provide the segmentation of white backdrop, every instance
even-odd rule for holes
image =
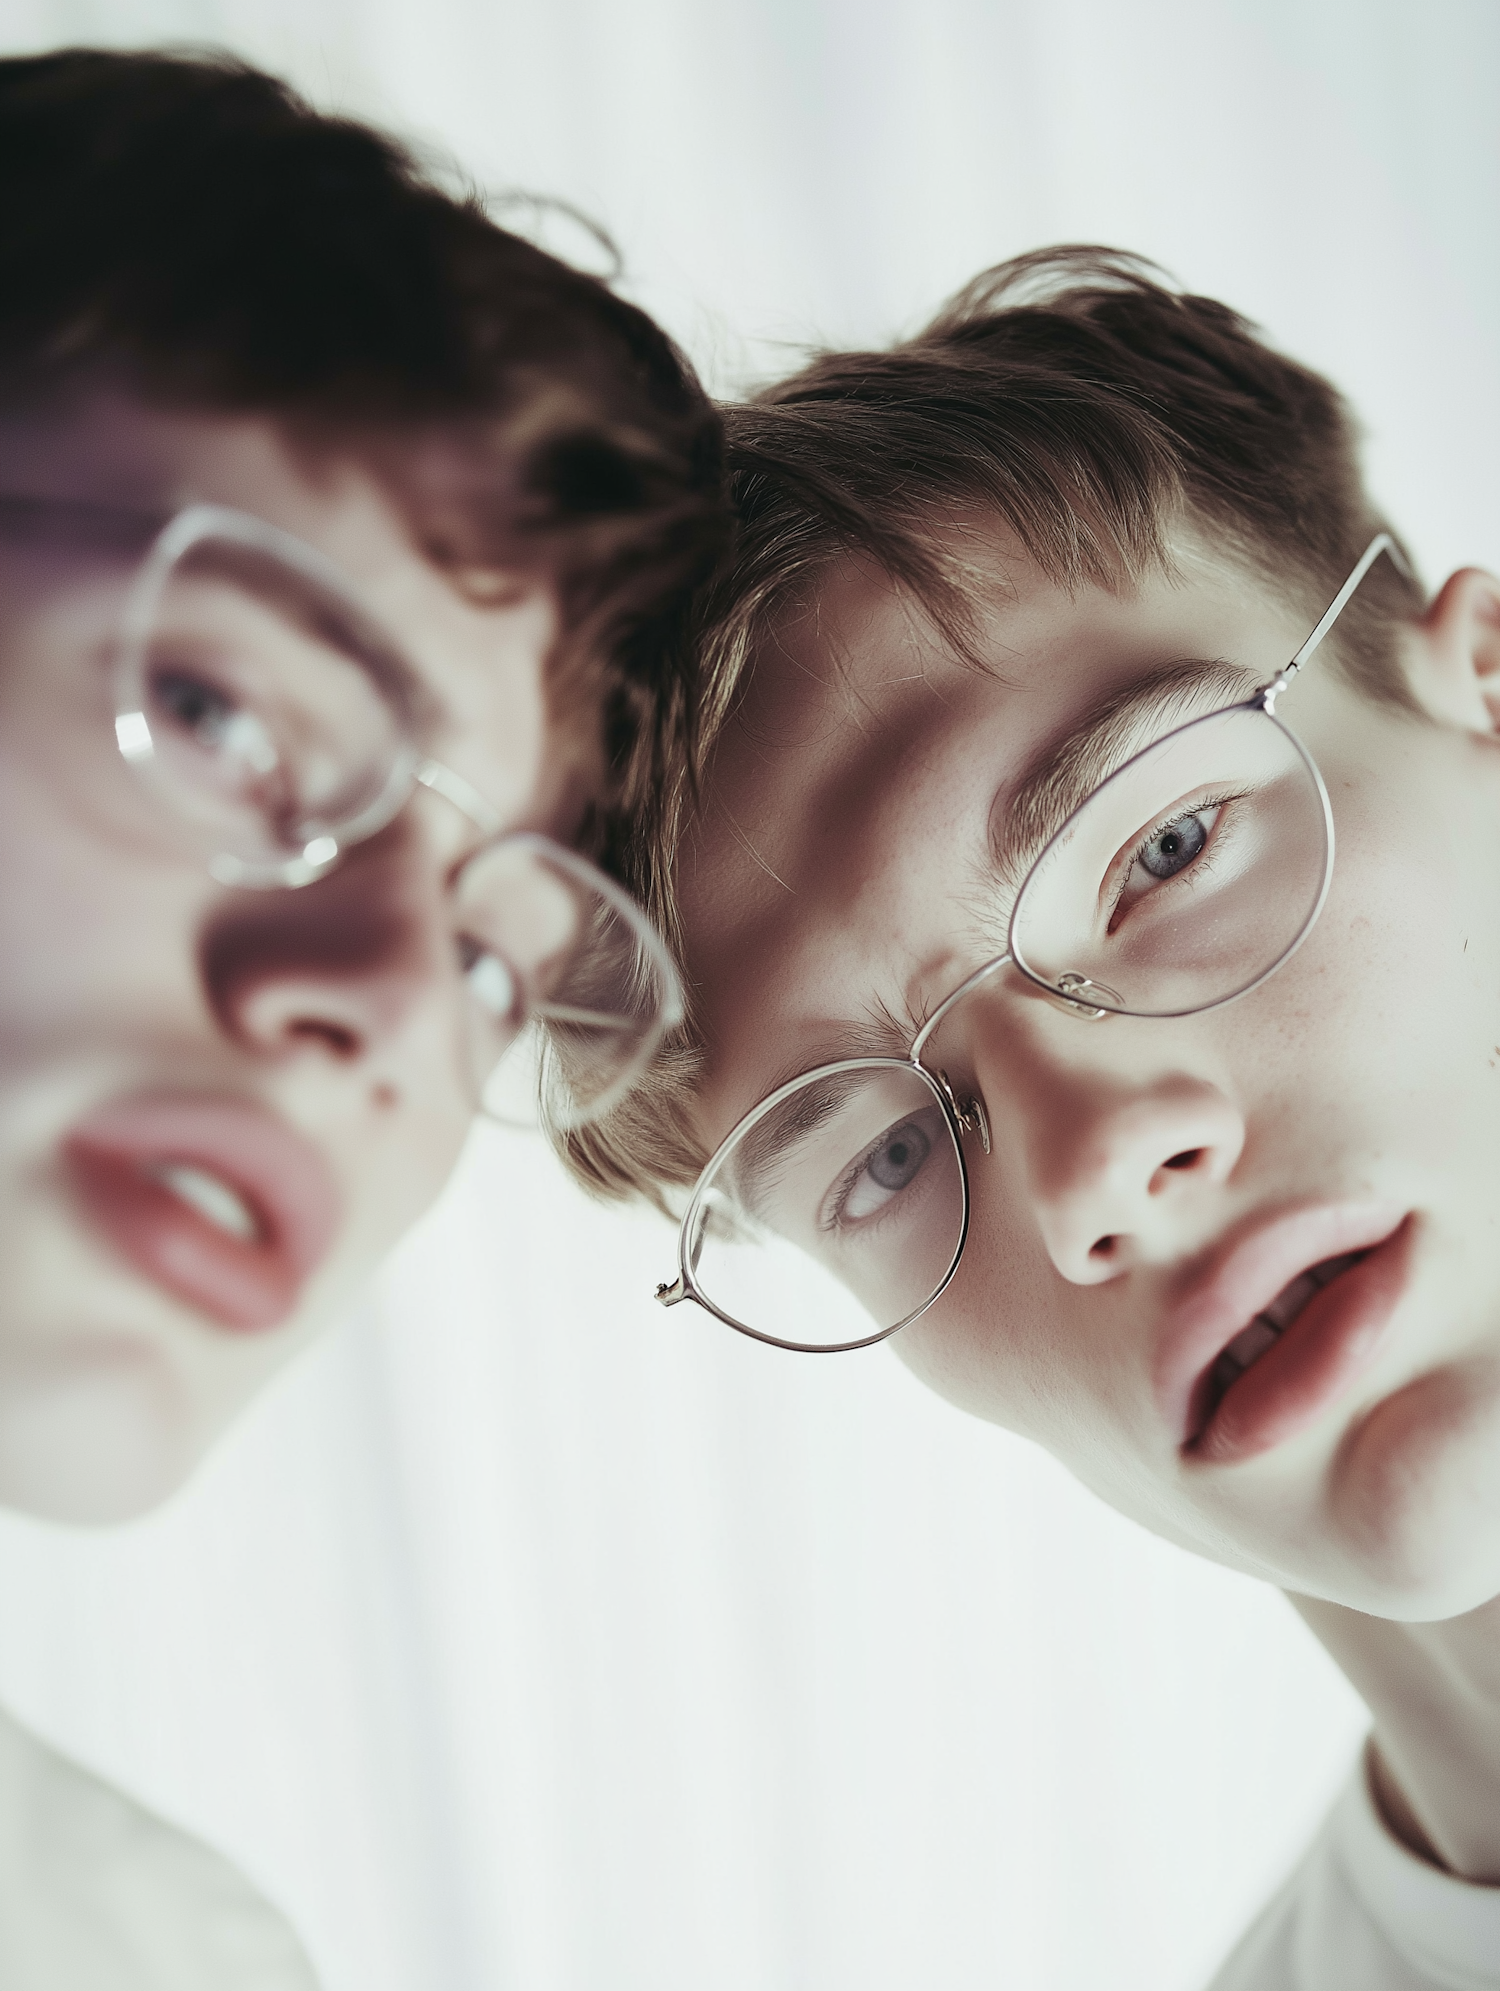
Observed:
[[[1165,1548],[1103,1510],[1040,1456],[925,1397],[885,1351],[820,1363],[761,1349],[645,1297],[671,1269],[671,1236],[652,1218],[591,1211],[522,1138],[483,1133],[441,1209],[403,1249],[365,1315],[275,1387],[187,1495],[149,1524],[99,1537],[0,1523],[0,1695],[41,1730],[231,1852],[297,1920],[334,1991],[1191,1991],[1294,1855],[1354,1751],[1362,1711],[1277,1597]],[[1375,481],[1429,570],[1500,558],[1500,4],[1481,0],[811,0],[0,0],[0,43],[218,41],[291,75],[319,101],[378,118],[458,161],[486,187],[560,193],[606,223],[625,250],[631,290],[670,324],[723,391],[792,363],[803,341],[879,341],[913,325],[980,265],[1053,239],[1133,246],[1247,310],[1350,389],[1369,420]]]

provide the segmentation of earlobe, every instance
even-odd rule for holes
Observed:
[[[1414,690],[1421,704],[1436,718],[1478,732],[1500,736],[1500,580],[1482,570],[1468,567],[1453,574],[1435,597],[1417,628],[1417,639],[1411,665]]]

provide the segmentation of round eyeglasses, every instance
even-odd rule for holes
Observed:
[[[468,781],[421,750],[432,712],[419,673],[334,566],[313,548],[252,515],[194,504],[164,525],[107,506],[0,496],[0,544],[19,555],[19,588],[52,608],[52,636],[112,658],[115,739],[121,754],[201,852],[219,883],[250,889],[301,888],[328,874],[351,847],[387,826],[420,787],[445,797],[483,837],[448,888],[464,992],[464,1053],[476,1103],[498,1116],[575,1127],[607,1109],[631,1083],[682,1012],[679,984],[665,947],[640,909],[591,863],[540,834],[504,831],[500,817]],[[89,604],[113,626],[95,637],[88,628]],[[128,560],[123,600],[114,577]]]
[[[955,1275],[970,1223],[965,1136],[991,1144],[985,1107],[925,1061],[937,1031],[966,997],[1010,967],[1080,1016],[1182,1017],[1218,1007],[1257,988],[1292,956],[1317,920],[1331,883],[1335,833],[1327,791],[1311,755],[1275,713],[1277,700],[1321,643],[1380,554],[1406,569],[1398,548],[1384,532],[1374,539],[1301,648],[1279,674],[1247,699],[1183,723],[1124,760],[1069,813],[1027,871],[1010,913],[1006,947],[947,995],[902,1057],[851,1058],[822,1066],[782,1085],[740,1120],[702,1170],[680,1226],[678,1279],[656,1289],[663,1306],[691,1298],[733,1329],[799,1352],[843,1352],[884,1340],[928,1310]]]

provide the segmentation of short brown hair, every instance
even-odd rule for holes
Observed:
[[[657,325],[601,282],[493,224],[476,194],[452,194],[398,142],[355,121],[320,114],[280,82],[230,57],[77,49],[0,61],[0,392],[24,401],[102,374],[158,404],[270,415],[313,440],[365,447],[405,508],[423,552],[457,577],[503,568],[544,571],[559,591],[564,635],[552,662],[553,701],[602,714],[604,759],[627,807],[667,771],[687,711],[681,649],[669,636],[679,601],[718,556],[727,522],[719,419],[684,359]],[[416,471],[424,445],[440,438],[463,462],[462,494],[438,502]]]
[[[974,589],[965,571],[959,514],[998,514],[1039,567],[1060,584],[1122,587],[1169,563],[1168,532],[1185,518],[1278,590],[1317,614],[1382,524],[1364,490],[1352,413],[1329,381],[1269,348],[1241,316],[1212,299],[1181,294],[1141,259],[1109,249],[1067,246],[1026,255],[980,275],[918,336],[885,352],[827,353],[727,416],[729,466],[738,515],[738,547],[696,605],[698,755],[685,754],[626,825],[614,861],[683,957],[672,867],[697,798],[696,768],[710,751],[760,647],[831,562],[850,551],[873,559],[915,595],[961,656],[968,647]],[[599,1123],[565,1137],[564,1155],[584,1184],[607,1195],[645,1194],[665,1207],[665,1189],[690,1185],[704,1162],[689,1110],[701,1057],[690,1014],[633,1093]],[[1341,666],[1371,696],[1409,706],[1392,624],[1421,610],[1417,584],[1380,562],[1335,632]]]

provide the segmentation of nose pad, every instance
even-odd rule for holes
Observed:
[[[1079,1285],[1101,1284],[1177,1245],[1203,1194],[1227,1180],[1242,1152],[1246,1129],[1237,1107],[1214,1086],[1186,1076],[1168,1077],[1146,1090],[1126,1089],[1095,1073],[1087,1085],[1076,1080],[1049,1088],[1048,1112],[1029,1128],[1029,1162],[1036,1217],[1049,1255],[1063,1277]]]
[[[406,826],[399,821],[375,838],[352,849],[331,875],[299,890],[236,892],[218,905],[199,937],[199,968],[207,999],[222,1029],[239,1043],[273,1056],[311,1046],[337,1061],[357,1061],[394,1032],[436,972],[437,938],[431,913],[425,913]]]

